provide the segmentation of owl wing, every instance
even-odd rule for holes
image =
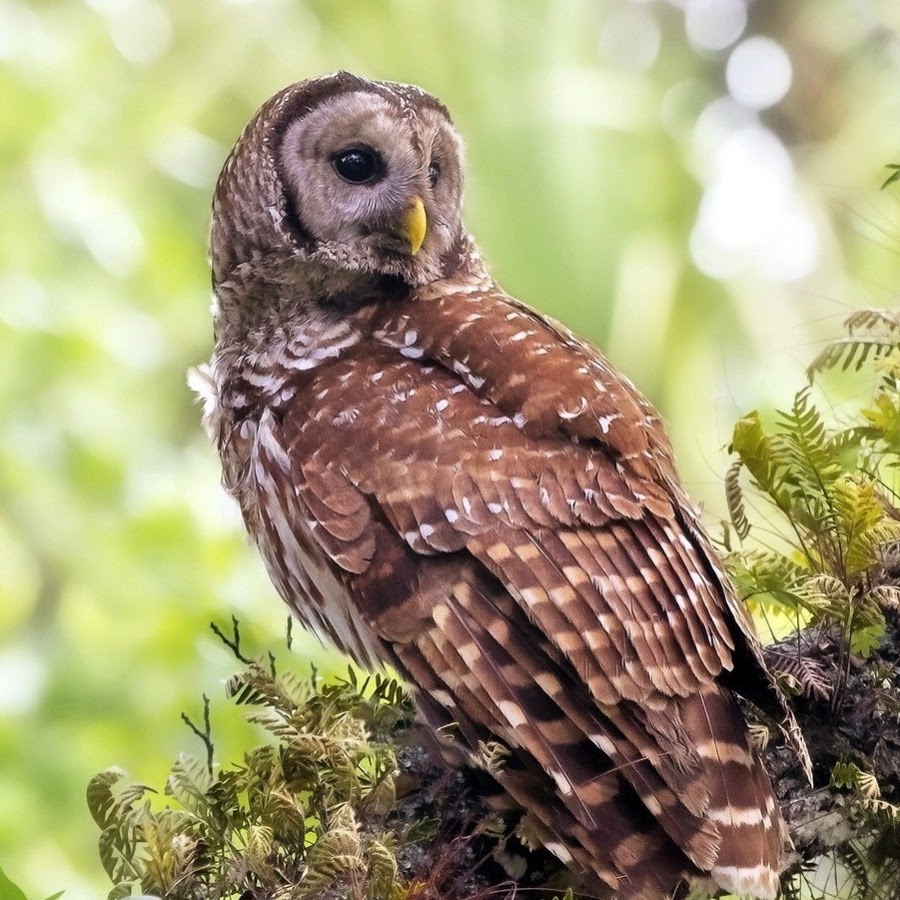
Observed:
[[[434,361],[455,373],[476,393],[491,400],[527,434],[539,439],[557,439],[602,451],[608,464],[633,487],[638,505],[664,523],[675,515],[677,528],[665,529],[650,562],[656,563],[660,549],[673,548],[682,559],[688,556],[687,574],[691,580],[706,579],[715,586],[712,613],[727,622],[736,642],[735,654],[742,669],[739,691],[776,720],[790,741],[811,785],[811,760],[792,710],[768,673],[752,621],[725,574],[696,511],[676,474],[671,444],[658,412],[628,379],[615,370],[599,352],[563,326],[504,293],[494,284],[428,296],[387,308],[377,333],[380,340],[404,353]],[[638,544],[649,549],[654,546],[638,536]]]
[[[388,330],[310,375],[300,398],[262,424],[257,462],[260,472],[283,471],[292,486],[281,502],[283,522],[310,537],[336,570],[357,612],[383,643],[387,656],[408,676],[433,723],[455,723],[469,748],[498,737],[515,752],[500,780],[530,813],[533,826],[545,842],[621,889],[624,878],[635,896],[652,896],[685,871],[749,870],[778,857],[779,821],[765,776],[748,747],[742,717],[715,679],[730,667],[739,632],[723,595],[721,580],[667,482],[668,446],[643,434],[628,403],[641,407],[640,396],[608,374],[603,394],[624,417],[597,426],[600,436],[577,432],[579,416],[541,415],[529,394],[516,404],[485,363],[479,367],[459,343],[447,345],[449,364],[417,342],[429,335],[420,320],[401,321],[395,342]],[[566,404],[573,383],[562,378],[552,390],[542,365],[533,368],[532,391]],[[635,432],[626,449],[603,441],[617,421]],[[555,336],[548,343],[564,349],[575,369],[588,352]],[[737,821],[739,834],[722,826]],[[662,831],[646,827],[654,818]]]

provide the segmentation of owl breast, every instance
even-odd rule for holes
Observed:
[[[352,657],[360,666],[371,668],[380,665],[386,653],[381,641],[356,610],[345,582],[338,575],[333,564],[322,550],[313,533],[319,526],[294,488],[295,475],[292,471],[289,458],[279,438],[274,414],[267,409],[261,416],[251,450],[250,461],[251,490],[244,495],[250,506],[244,513],[249,529],[259,548],[269,575],[281,595],[304,625],[324,644],[333,646]]]
[[[345,321],[328,328],[319,320],[309,329],[294,329],[281,335],[279,353],[273,352],[270,339],[266,339],[267,352],[232,359],[222,356],[190,372],[189,383],[204,402],[204,426],[223,458],[223,485],[239,505],[248,531],[257,545],[270,578],[295,615],[322,643],[335,646],[365,668],[380,665],[385,654],[381,641],[359,616],[341,573],[323,551],[314,531],[320,526],[296,488],[297,477],[279,431],[280,405],[294,397],[301,376],[336,358],[359,340],[359,332]]]

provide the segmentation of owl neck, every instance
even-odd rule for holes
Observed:
[[[428,305],[450,295],[486,296],[494,285],[473,248],[473,256],[447,277],[414,288],[395,276],[371,276],[327,281],[328,291],[315,279],[268,282],[263,289],[235,291],[232,282],[217,286],[219,309],[215,311],[216,345],[210,370],[217,406],[230,421],[256,417],[268,408],[274,409],[289,401],[304,382],[318,368],[329,365],[373,334],[391,309],[420,303]]]
[[[421,269],[415,269],[415,260],[411,257],[396,268],[385,266],[377,270],[334,265],[333,252],[314,252],[300,259],[294,257],[286,260],[279,254],[275,263],[264,257],[234,267],[227,278],[214,285],[216,302],[214,317],[217,340],[244,340],[260,329],[267,331],[273,328],[297,327],[307,315],[318,319],[324,309],[330,313],[343,311],[347,316],[360,308],[419,295],[425,297],[458,289],[466,284],[482,287],[491,281],[474,242],[464,233],[448,252]]]

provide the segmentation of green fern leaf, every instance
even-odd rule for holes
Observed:
[[[99,840],[99,854],[101,862],[108,876],[113,883],[140,879],[141,872],[134,860],[139,842],[131,829],[112,825],[102,831]]]
[[[837,856],[852,876],[854,884],[854,893],[858,892],[864,896],[868,891],[870,886],[869,875],[869,865],[862,850],[853,843],[850,842],[837,850]]]
[[[390,835],[382,835],[379,839],[371,838],[366,842],[364,853],[368,867],[368,884],[366,894],[368,900],[381,900],[391,896],[398,874],[398,867],[394,849],[394,841]]]
[[[859,776],[861,771],[855,763],[844,761],[838,761],[832,768],[830,779],[830,786],[837,788],[847,788],[858,789],[859,783]]]
[[[729,452],[735,452],[760,489],[767,494],[780,506],[787,506],[787,497],[783,494],[779,471],[780,465],[772,446],[771,440],[764,432],[758,412],[755,411],[737,420],[734,427]]]
[[[860,371],[870,358],[876,359],[898,350],[897,339],[886,336],[866,335],[864,336],[851,336],[835,339],[817,355],[807,369],[808,378],[812,379],[821,372],[838,368],[842,370]]]
[[[750,530],[750,523],[746,513],[743,494],[739,479],[743,466],[743,461],[739,458],[733,461],[726,472],[725,483],[726,499],[730,520],[739,539],[743,541],[748,537]]]
[[[204,762],[188,754],[180,754],[172,768],[166,783],[165,790],[166,794],[175,798],[187,809],[198,814],[205,816],[209,809],[209,800],[207,794],[212,784],[212,778],[209,773]]]
[[[147,792],[156,792],[147,785],[131,782],[127,772],[117,767],[112,767],[94,776],[89,783],[86,793],[87,805],[93,819],[100,828],[104,829],[121,821],[123,817]]]
[[[852,627],[850,635],[850,650],[867,659],[877,649],[881,646],[885,635],[885,627],[883,623]]]

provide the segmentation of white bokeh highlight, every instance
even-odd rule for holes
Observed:
[[[698,50],[714,51],[723,50],[735,42],[744,31],[747,23],[747,9],[744,0],[687,0],[684,11],[686,32],[689,42]]]
[[[780,44],[765,36],[753,36],[738,44],[728,58],[725,73],[726,83],[732,97],[743,105],[756,110],[766,109],[776,104],[787,94],[792,82],[792,66],[788,54]]]
[[[751,273],[776,282],[796,281],[810,274],[819,260],[820,241],[812,214],[800,194],[791,157],[777,136],[759,124],[746,124],[735,118],[731,132],[726,124],[720,123],[719,146],[712,156],[712,162],[690,241],[691,257],[700,270],[712,277],[723,279]]]

